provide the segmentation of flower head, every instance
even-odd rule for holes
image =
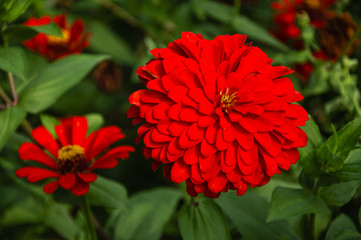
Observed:
[[[219,36],[212,40],[206,40],[199,34],[184,32],[181,38],[169,44],[167,48],[155,49],[150,52],[156,57],[137,70],[140,80],[149,88],[134,92],[129,98],[131,105],[126,116],[133,118],[133,124],[146,121],[138,129],[137,142],[143,140],[145,158],[154,158],[153,169],[157,169],[160,165],[164,165],[163,170],[165,177],[176,183],[186,181],[188,193],[194,196],[201,192],[210,197],[218,197],[221,191],[236,190],[239,195],[245,194],[248,186],[254,187],[263,185],[269,181],[270,177],[284,169],[288,170],[290,166],[298,160],[299,154],[297,148],[306,146],[307,136],[300,128],[309,117],[301,106],[291,103],[299,101],[303,98],[294,88],[290,80],[283,76],[292,72],[289,68],[270,66],[271,61],[262,50],[245,43],[247,36],[238,34]]]
[[[23,24],[29,26],[36,26],[45,25],[54,22],[60,27],[63,36],[61,37],[53,36],[42,33],[37,34],[34,38],[24,41],[23,44],[29,49],[42,55],[51,61],[55,60],[70,54],[80,53],[82,49],[88,46],[88,41],[90,34],[85,32],[84,22],[80,19],[76,19],[70,28],[67,23],[66,17],[63,13],[62,15],[58,15],[53,18],[49,16],[44,16],[39,19],[31,18]]]
[[[130,146],[118,146],[108,151],[108,147],[117,141],[125,137],[120,128],[114,126],[104,127],[86,137],[88,126],[86,117],[71,117],[60,120],[62,124],[55,126],[57,140],[42,126],[38,127],[32,131],[32,136],[41,147],[33,143],[23,143],[19,150],[19,155],[22,160],[28,160],[40,163],[45,166],[38,167],[32,166],[24,167],[16,171],[16,176],[21,178],[26,177],[28,181],[32,183],[49,178],[55,178],[56,180],[45,185],[44,192],[51,194],[60,186],[71,191],[77,195],[83,195],[87,193],[89,188],[89,183],[96,181],[97,175],[91,171],[96,169],[113,168],[118,164],[117,159],[124,159],[129,157],[129,152],[133,152],[134,148]]]

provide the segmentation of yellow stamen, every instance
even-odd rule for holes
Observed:
[[[69,145],[62,147],[58,152],[58,160],[62,161],[74,159],[76,157],[82,155],[84,155],[84,148],[78,145]]]
[[[49,43],[49,44],[53,45],[66,44],[68,41],[70,37],[70,31],[67,29],[61,29],[62,33],[62,37],[59,37],[51,35],[46,35],[47,39]]]
[[[229,88],[226,88],[226,90],[224,94],[223,94],[222,90],[220,91],[221,99],[221,103],[224,108],[229,108],[235,105],[237,101],[237,92],[235,92],[229,95]]]

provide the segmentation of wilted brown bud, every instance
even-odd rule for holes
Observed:
[[[123,72],[121,68],[114,62],[112,61],[106,60],[97,65],[97,66],[93,72],[92,75],[93,78],[101,90],[105,91],[107,93],[113,93],[119,90],[122,84],[123,78]]]

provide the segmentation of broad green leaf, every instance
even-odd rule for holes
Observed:
[[[32,38],[38,34],[39,33],[43,33],[48,35],[52,35],[57,37],[61,37],[63,36],[61,31],[59,27],[56,23],[50,23],[44,25],[36,26],[14,25],[10,26],[4,30],[4,36],[9,42],[9,40],[16,41],[24,41],[28,39]]]
[[[304,171],[308,174],[313,176],[317,176],[321,173],[320,168],[321,170],[321,166],[317,161],[316,154],[317,150],[322,143],[322,137],[320,133],[319,129],[317,125],[311,116],[309,114],[309,120],[307,121],[306,122],[305,126],[301,127],[303,131],[307,134],[308,138],[307,146],[299,149],[300,155],[300,160],[304,168]]]
[[[219,2],[211,1],[198,1],[197,3],[203,11],[205,11],[208,15],[217,20],[223,23],[230,23],[234,15],[235,15],[233,9],[228,5],[223,4]]]
[[[123,64],[131,65],[135,62],[134,54],[130,51],[130,47],[126,43],[126,42],[117,35],[106,25],[100,22],[94,22],[89,24],[92,33],[90,49],[102,54],[107,54],[113,57],[118,63]]]
[[[14,0],[8,1],[10,0],[6,0],[2,2],[2,3],[4,10],[3,9],[0,13],[1,15],[1,19],[10,23],[17,19],[19,16],[23,14],[30,5],[32,2],[32,0]]]
[[[183,205],[178,214],[178,222],[181,234],[184,240],[203,240],[231,239],[228,228],[226,219],[222,211],[217,204],[214,203],[212,199],[204,198],[195,203],[191,203],[187,202]]]
[[[97,63],[108,58],[108,56],[100,55],[93,55],[83,54],[81,55],[74,55],[63,58],[54,62],[55,63],[50,64],[37,75],[19,94],[20,99],[19,101],[19,105],[29,112],[34,113],[38,113],[44,110],[50,106],[67,90],[82,80]]]
[[[330,88],[329,80],[330,76],[329,66],[327,65],[322,61],[317,64],[315,68],[312,72],[310,76],[306,87],[303,93],[306,96],[320,95],[328,91]]]
[[[174,214],[178,202],[181,196],[181,192],[177,190],[168,188],[159,188],[140,192],[131,197],[129,203],[129,207],[127,211],[122,211],[116,224],[114,227],[115,228],[114,239],[131,240],[143,240],[141,239],[153,240],[160,239],[165,225],[170,219],[170,217]]]
[[[26,142],[30,142],[32,141],[30,137],[27,136],[29,135],[25,135],[21,133],[14,132],[10,137],[5,145],[5,147],[14,151],[15,152],[17,152],[21,145]]]
[[[0,69],[1,69],[7,72],[10,72],[22,79],[24,81],[26,81],[27,64],[26,57],[22,49],[17,47],[1,47],[0,50]]]
[[[353,198],[356,193],[357,188],[361,185],[361,181],[349,181],[351,182],[346,182],[342,183],[334,184],[330,186],[321,187],[320,190],[320,197],[329,205],[340,206],[338,207],[342,206],[348,202]]]
[[[267,30],[262,27],[245,16],[238,16],[234,18],[233,23],[234,28],[240,33],[242,34],[246,34],[248,37],[257,41],[268,45],[282,51],[288,51],[289,49],[287,46],[282,43],[268,32]]]
[[[299,240],[300,239],[289,227],[286,221],[279,221],[266,223],[267,213],[268,213],[269,203],[264,199],[252,192],[249,191],[242,196],[237,196],[235,192],[228,192],[224,194],[219,198],[214,201],[220,206],[224,213],[228,216],[245,240],[284,239],[288,239],[290,240],[295,239]]]
[[[344,214],[341,214],[332,221],[326,234],[325,240],[331,240],[335,239],[336,235],[337,235],[343,230],[349,230],[356,231],[356,227],[353,222],[348,216]]]
[[[59,125],[60,123],[60,121],[56,118],[52,116],[45,114],[40,114],[40,119],[42,124],[51,134],[54,138],[58,138],[57,137],[55,130],[55,125]]]
[[[88,129],[87,134],[89,134],[97,130],[103,125],[104,121],[103,115],[95,113],[89,113],[91,114],[86,114],[85,117],[87,118],[88,124]]]
[[[59,234],[66,239],[75,239],[76,236],[80,229],[76,225],[73,219],[70,214],[71,209],[68,206],[52,202],[51,204],[50,202],[48,208],[45,209],[44,220],[45,225],[49,226],[53,229]]]
[[[361,134],[361,118],[357,118],[348,124],[335,134],[328,138],[324,144],[318,149],[317,154],[318,160],[323,166],[323,171],[327,173],[328,172],[333,172],[337,171],[341,169],[348,154],[355,146]]]
[[[8,208],[3,212],[1,217],[1,221],[0,221],[2,226],[16,225],[18,224],[31,223],[40,222],[40,215],[42,212],[42,204],[34,198],[30,196],[29,196],[24,199],[20,201]]]
[[[336,235],[334,239],[335,240],[360,240],[361,238],[361,234],[355,230],[356,231],[350,230],[346,230],[348,229],[344,230],[343,230]]]
[[[18,107],[10,107],[5,110],[0,112],[0,151],[9,138],[14,132],[20,124],[24,119],[26,115],[26,112],[22,109]]]
[[[127,196],[127,191],[125,187],[121,184],[115,181],[102,177],[98,175],[97,179],[94,183],[90,183],[90,188],[87,197],[91,206],[98,206],[114,208],[126,209],[126,205],[128,201]]]
[[[268,216],[267,221],[274,221],[283,219],[287,219],[291,217],[298,216],[311,213],[330,214],[331,212],[327,207],[323,200],[313,195],[312,192],[306,189],[292,189],[279,187],[274,190],[273,193]]]

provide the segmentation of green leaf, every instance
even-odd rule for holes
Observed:
[[[137,193],[129,200],[129,207],[127,211],[122,211],[114,228],[115,228],[114,239],[133,240],[142,239],[153,240],[160,239],[165,225],[174,213],[178,202],[181,196],[181,192],[177,190],[168,188],[157,188],[159,189],[154,189]]]
[[[323,200],[313,195],[312,192],[306,189],[292,189],[279,187],[274,190],[272,197],[268,216],[267,221],[274,221],[283,219],[287,219],[294,216],[298,216],[311,213],[330,214],[331,212],[327,207]]]
[[[355,146],[361,134],[361,118],[357,118],[348,124],[335,134],[334,134],[329,138],[326,141],[317,151],[317,156],[319,161],[323,166],[323,171],[328,172],[333,172],[337,171],[341,169],[348,154]]]
[[[94,183],[90,183],[90,188],[87,197],[91,206],[100,206],[114,208],[126,209],[126,205],[128,200],[127,197],[127,191],[125,187],[121,184],[115,181],[102,177],[98,175],[97,179]]]
[[[5,9],[0,12],[1,19],[10,23],[17,19],[17,18],[25,12],[32,2],[32,0],[12,0],[10,1],[4,1],[3,6],[1,6]]]
[[[361,234],[359,232],[350,230],[343,230],[337,234],[334,239],[335,240],[360,240],[361,238]]]
[[[322,137],[320,133],[319,129],[317,125],[311,116],[309,114],[309,119],[310,120],[306,121],[306,125],[300,128],[307,134],[308,138],[307,146],[299,149],[300,155],[300,160],[304,168],[304,171],[308,174],[314,176],[319,176],[321,173],[320,168],[321,170],[321,165],[317,162],[316,153],[317,150],[322,143]]]
[[[224,194],[219,198],[215,200],[216,202],[230,219],[239,231],[245,240],[284,239],[300,239],[289,227],[285,221],[279,221],[268,223],[266,221],[268,211],[269,203],[264,199],[252,192],[249,191],[242,196],[238,196],[233,192],[228,192]]]
[[[8,40],[17,41],[21,42],[29,39],[34,37],[39,33],[43,33],[48,35],[52,35],[58,37],[63,37],[62,32],[59,27],[56,23],[50,23],[44,25],[36,26],[14,25],[9,26],[9,27],[4,30],[4,37]]]
[[[22,49],[17,47],[1,47],[0,50],[0,69],[1,69],[7,72],[10,72],[22,79],[24,81],[26,81],[26,77],[27,67],[26,57]]]
[[[322,187],[320,189],[320,197],[329,205],[337,206],[340,207],[344,205],[352,199],[356,193],[357,188],[359,187],[361,182],[359,181],[351,181],[349,182],[341,183],[330,185],[332,186]]]
[[[26,115],[26,112],[22,109],[18,107],[10,107],[5,110],[0,112],[0,151],[9,138],[14,132],[20,124],[24,119]]]
[[[113,57],[118,63],[123,64],[131,65],[135,62],[134,54],[130,51],[130,47],[126,43],[126,42],[117,35],[106,25],[100,22],[94,22],[89,24],[90,29],[92,33],[90,49],[102,54],[107,54]]]
[[[257,41],[268,45],[282,51],[288,51],[289,49],[287,46],[282,43],[268,32],[267,30],[262,27],[245,16],[237,16],[233,21],[233,25],[234,27],[238,32],[242,34],[246,34],[248,37]],[[259,44],[254,44],[257,45]]]
[[[323,63],[324,62],[319,62],[316,66],[314,70],[312,72],[309,78],[309,80],[305,89],[303,93],[304,93],[305,96],[309,96],[320,95],[328,91],[329,91],[330,87],[329,81],[330,75],[329,66]]]
[[[203,239],[208,240],[227,239],[231,239],[225,217],[222,211],[217,204],[214,203],[212,199],[204,198],[195,203],[191,203],[187,202],[183,205],[178,214],[178,221],[181,234],[184,240],[201,240]]]
[[[95,113],[89,113],[91,114],[86,114],[85,117],[87,118],[88,124],[88,129],[87,134],[89,134],[97,130],[103,125],[104,121],[103,115]]]
[[[56,118],[52,116],[45,114],[40,114],[40,119],[42,124],[51,134],[54,138],[58,138],[57,137],[55,130],[55,126],[60,124],[60,121]]]
[[[19,105],[29,112],[34,113],[38,113],[44,110],[50,106],[65,92],[70,88],[82,80],[97,63],[108,58],[108,56],[100,55],[93,55],[83,54],[81,55],[74,55],[58,60],[51,64],[50,64],[37,75],[34,80],[29,83],[19,94],[20,99],[19,101]]]
[[[334,219],[331,223],[329,228],[326,234],[325,240],[331,240],[335,239],[336,235],[337,235],[343,230],[349,230],[356,231],[356,227],[353,222],[348,216],[344,214],[340,214],[339,216]]]

